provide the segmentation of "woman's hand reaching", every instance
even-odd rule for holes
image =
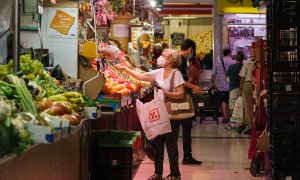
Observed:
[[[121,64],[116,64],[115,67],[117,67],[119,69],[124,71],[124,69],[125,71],[127,67]]]

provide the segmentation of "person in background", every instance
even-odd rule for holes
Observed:
[[[148,72],[144,73],[140,73],[123,66],[119,64],[116,67],[127,72],[127,73],[135,78],[143,81],[156,82],[164,92],[165,97],[176,99],[183,99],[185,94],[184,89],[184,80],[182,74],[176,68],[181,64],[181,59],[178,51],[170,49],[165,49],[162,54],[157,60],[157,64],[162,68]],[[181,180],[181,175],[179,170],[178,157],[178,145],[177,145],[180,126],[181,121],[177,120],[171,120],[171,126],[172,132],[166,134],[160,135],[155,138],[153,142],[155,153],[154,152],[155,173],[147,180]],[[169,159],[169,163],[171,172],[166,178],[162,178],[163,171],[164,151],[164,147],[165,143]],[[174,87],[173,92],[169,92],[170,84],[170,80],[173,73],[175,73],[174,82]]]
[[[223,123],[228,123],[230,119],[229,104],[229,84],[227,80],[226,82],[226,73],[228,69],[228,67],[234,63],[232,59],[232,54],[230,49],[224,49],[223,52],[224,58],[222,59],[218,59],[215,63],[213,67],[212,74],[211,83],[211,87],[214,88],[216,87],[218,91],[218,99],[221,105],[221,109],[223,116]]]
[[[243,100],[243,104],[244,114],[243,123],[236,129],[239,134],[241,134],[244,130],[244,134],[251,134],[252,130],[252,124],[254,116],[254,108],[253,89],[254,91],[253,84],[253,72],[255,68],[255,61],[251,59],[249,59],[244,63],[239,75],[241,77],[240,82],[240,93],[242,96]]]
[[[192,91],[197,94],[201,94],[201,89],[199,86],[199,65],[195,56],[196,44],[193,40],[189,39],[186,39],[182,42],[181,47],[181,53],[180,51],[181,59],[182,63],[178,69],[180,70],[183,75],[185,81],[184,86],[188,89],[191,94],[191,90]],[[198,165],[202,164],[202,161],[199,161],[192,157],[192,138],[191,136],[192,122],[195,118],[194,116],[193,118],[189,118],[187,119],[181,120],[183,141],[183,145],[184,157],[182,161],[182,164],[194,164]]]
[[[240,89],[239,91],[240,83],[240,78],[239,74],[241,69],[242,69],[243,64],[242,63],[244,59],[244,54],[242,51],[238,51],[236,54],[235,59],[236,63],[229,66],[228,70],[227,71],[226,76],[229,77],[229,105],[230,113],[232,114],[235,103],[237,99],[240,95]],[[228,129],[233,129],[235,128],[235,124],[231,124],[231,125],[226,128]]]

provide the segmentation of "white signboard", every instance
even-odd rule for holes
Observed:
[[[50,8],[48,9],[47,20],[47,37],[55,37],[66,38],[70,38],[74,39],[77,38],[77,34],[78,30],[77,31],[78,17],[78,10],[75,8]]]
[[[255,27],[254,30],[254,36],[260,36],[265,37],[266,35],[266,27],[264,26],[260,27]]]
[[[114,23],[113,28],[114,37],[129,37],[129,26],[125,24],[115,24]]]

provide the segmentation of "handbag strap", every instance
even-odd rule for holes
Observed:
[[[175,72],[176,74],[177,69],[174,71],[173,71],[170,81],[170,87],[169,92],[173,92],[174,86]]]
[[[225,76],[227,74],[224,63],[223,59],[221,59],[222,64],[224,72],[225,72]]]

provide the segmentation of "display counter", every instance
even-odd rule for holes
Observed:
[[[7,155],[0,159],[0,180],[20,180],[18,179],[26,180],[41,179],[46,180],[59,179],[78,180],[76,179],[88,180],[90,169],[90,165],[92,160],[90,154],[91,153],[89,136],[91,130],[109,130],[114,129],[128,131],[142,131],[139,120],[137,115],[135,106],[133,106],[116,113],[103,113],[102,118],[95,119],[83,120],[79,128],[74,133],[67,137],[63,138],[59,141],[51,144],[38,144],[34,145],[29,148],[19,156],[13,154]],[[142,151],[141,146],[137,149],[135,149],[135,153]]]
[[[45,180],[61,179],[70,180],[74,180],[79,179],[80,173],[80,130],[76,130],[73,134],[66,138],[63,138],[59,141],[55,143],[49,144],[38,144],[34,145],[27,149],[24,153],[17,157],[15,154],[8,155],[0,159],[0,180],[36,180],[40,179]]]

